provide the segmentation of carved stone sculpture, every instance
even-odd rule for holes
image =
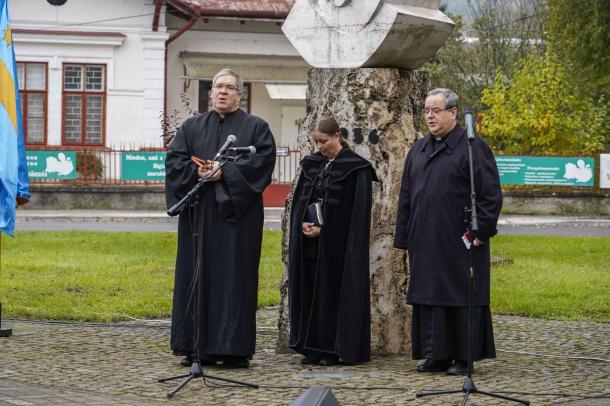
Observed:
[[[282,27],[285,35],[308,63],[314,67],[325,68],[388,67],[411,69],[419,67],[432,57],[443,44],[453,29],[454,23],[438,9],[440,0],[296,0],[295,4]]]

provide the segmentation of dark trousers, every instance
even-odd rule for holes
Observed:
[[[466,361],[468,357],[468,307],[431,306],[415,304],[413,308],[412,319],[412,359],[458,359]],[[473,306],[472,357],[473,362],[485,358],[496,358],[491,315],[489,306]]]

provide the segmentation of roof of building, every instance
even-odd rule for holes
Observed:
[[[277,19],[285,19],[293,5],[295,0],[167,0],[168,4],[183,12],[190,14],[191,16],[210,17],[254,18]]]
[[[256,56],[246,55],[181,52],[180,57],[184,64],[186,70],[184,79],[207,80],[212,80],[216,73],[228,66],[240,75],[244,81],[254,83],[295,84],[305,84],[307,80],[308,66],[300,57],[291,56],[263,55]]]

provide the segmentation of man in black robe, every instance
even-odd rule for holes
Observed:
[[[169,146],[166,161],[166,201],[168,209],[179,201],[202,179],[210,178],[210,182],[204,186],[193,201],[182,210],[179,218],[177,255],[172,317],[171,346],[174,354],[187,356],[181,364],[188,365],[195,356],[205,365],[222,361],[224,365],[232,367],[248,367],[248,359],[255,353],[255,346],[258,275],[264,216],[262,198],[263,191],[270,182],[275,163],[275,141],[267,123],[261,119],[243,112],[239,107],[243,83],[237,73],[224,68],[215,76],[211,95],[213,110],[186,120]],[[256,152],[234,161],[225,161],[223,165],[211,160],[230,135],[237,137],[233,147],[255,146]],[[195,246],[194,230],[198,235],[198,246]]]
[[[495,350],[489,302],[490,253],[488,240],[497,233],[496,227],[502,204],[502,195],[494,155],[481,138],[475,137],[472,148],[479,231],[470,251],[462,238],[469,226],[465,216],[465,208],[470,208],[470,179],[468,155],[468,142],[466,132],[457,122],[458,96],[448,89],[435,89],[427,94],[424,111],[430,133],[415,143],[408,153],[405,163],[398,206],[394,247],[408,250],[410,273],[407,302],[413,305],[412,324],[412,359],[427,359],[416,368],[420,372],[446,372],[452,374],[467,373],[468,349],[468,297],[470,253],[474,269],[472,361],[495,357]]]

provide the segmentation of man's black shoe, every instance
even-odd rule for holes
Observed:
[[[447,370],[447,374],[454,375],[464,375],[467,373],[468,369],[468,365],[467,361],[459,360],[460,359],[455,359],[451,365]]]
[[[320,365],[325,366],[330,366],[335,365],[339,362],[339,358],[337,355],[329,354],[325,354],[320,360]]]
[[[180,365],[185,367],[189,367],[192,365],[193,359],[191,355],[187,356],[180,361]]]
[[[239,357],[232,357],[228,358],[223,359],[223,366],[229,368],[237,369],[238,368],[248,368],[249,366],[249,362],[247,358]]]
[[[319,363],[322,356],[322,354],[318,352],[312,352],[306,356],[301,360],[301,364],[306,365],[315,365]]]
[[[215,365],[222,360],[221,359],[221,358],[215,355],[203,354],[200,358],[199,362],[201,366],[211,366]]]
[[[417,372],[443,372],[447,371],[450,365],[451,360],[447,359],[439,360],[432,359],[428,359],[424,362],[416,367]]]

